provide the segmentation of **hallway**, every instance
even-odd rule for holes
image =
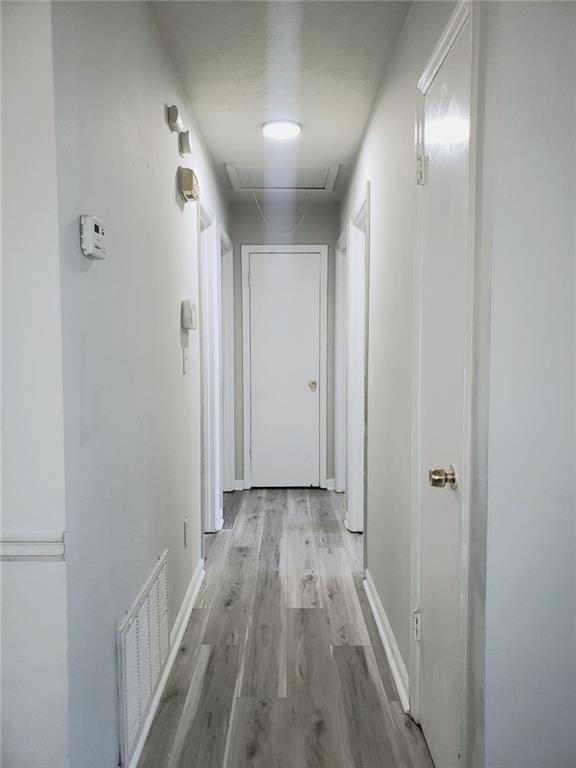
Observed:
[[[402,711],[378,633],[361,583],[362,536],[346,532],[338,513],[341,496],[327,491],[300,489],[256,489],[226,495],[224,530],[206,538],[206,577],[140,760],[139,768],[202,768],[260,766],[267,768],[345,768],[426,768],[432,765],[421,732]]]

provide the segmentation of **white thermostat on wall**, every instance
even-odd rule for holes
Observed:
[[[92,215],[82,215],[80,218],[80,236],[82,252],[87,257],[93,259],[105,259],[107,255],[104,226],[102,220]]]

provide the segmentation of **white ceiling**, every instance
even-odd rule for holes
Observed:
[[[335,192],[313,191],[317,202],[337,199],[364,131],[380,83],[408,9],[409,2],[325,2],[320,0],[257,2],[238,0],[231,2],[151,2],[156,21],[185,88],[198,125],[233,200],[247,199],[251,193],[232,190],[224,164],[287,170],[301,168],[341,168]],[[292,142],[272,142],[262,136],[260,128],[263,121],[282,118],[299,120],[304,128],[301,136]]]

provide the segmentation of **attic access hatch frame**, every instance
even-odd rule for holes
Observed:
[[[268,183],[259,183],[248,185],[242,182],[241,172],[253,171],[265,177],[268,173],[271,177],[277,172],[285,172],[289,169],[284,166],[273,166],[266,168],[248,164],[242,164],[226,163],[225,167],[232,189],[239,192],[246,191],[265,191],[269,190],[292,191],[315,191],[334,192],[340,169],[340,165],[332,166],[310,166],[298,167],[294,169],[296,177],[293,184],[282,184]],[[298,183],[297,174],[303,171],[311,171],[322,172],[324,176],[322,184],[311,184]]]

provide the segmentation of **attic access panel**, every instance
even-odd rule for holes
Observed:
[[[316,190],[330,192],[334,190],[339,167],[270,167],[240,166],[227,163],[226,168],[233,191],[268,190]]]

